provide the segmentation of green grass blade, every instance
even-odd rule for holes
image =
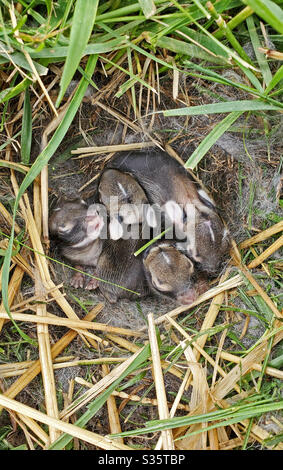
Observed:
[[[10,238],[3,264],[2,279],[2,299],[4,308],[12,320],[8,302],[8,290],[10,266],[14,237],[15,220],[20,199],[26,190],[38,175],[42,169],[48,162],[60,144],[68,130],[73,119],[78,109],[86,91],[89,82],[83,78],[80,83],[77,89],[66,113],[62,121],[56,130],[45,149],[41,153],[33,164],[30,170],[25,177],[19,189],[18,195],[15,200],[13,214],[13,220]],[[86,68],[86,73],[91,77],[97,61],[97,56],[91,56],[88,61]],[[16,325],[16,327],[22,337],[23,334]]]
[[[155,4],[153,0],[139,0],[139,3],[142,10],[144,14],[147,19],[154,15],[156,12],[156,8]]]
[[[179,417],[163,420],[157,420],[148,422],[148,425],[141,429],[137,429],[132,431],[124,432],[118,434],[110,435],[111,438],[116,437],[124,437],[134,435],[138,435],[170,429],[174,429],[179,427],[192,425],[194,424],[221,420],[223,420],[205,428],[207,429],[202,428],[195,432],[186,434],[191,435],[203,432],[206,430],[235,423],[264,413],[283,409],[283,401],[273,402],[269,403],[262,399],[260,402],[247,405],[237,406],[233,406],[227,409],[223,409],[200,415]]]
[[[197,148],[192,154],[185,164],[186,168],[194,169],[208,151],[216,142],[230,127],[238,118],[243,112],[232,112],[213,128],[213,130],[203,139],[201,143]]]
[[[240,101],[235,101],[220,103],[216,103],[205,105],[196,106],[180,108],[169,110],[163,111],[164,116],[168,117],[169,116],[202,115],[206,114],[223,113],[231,112],[262,111],[267,110],[282,111],[283,106],[278,102],[278,106],[266,103],[262,101],[258,100],[242,100]]]
[[[25,91],[28,86],[32,83],[30,79],[25,78],[25,79],[21,81],[18,85],[14,86],[15,87],[8,88],[0,92],[0,104],[8,101],[24,91]]]
[[[251,7],[257,15],[266,21],[271,26],[277,31],[283,35],[283,10],[274,2],[270,0],[242,0],[245,4]]]
[[[8,63],[11,61],[15,63],[18,67],[26,70],[30,72],[32,72],[31,66],[30,65],[22,52],[18,51],[12,52],[8,48],[1,40],[0,43],[0,59],[1,63]],[[48,72],[48,68],[47,68],[40,64],[34,61],[33,62],[34,66],[40,76],[45,76]]]
[[[249,16],[246,20],[251,40],[253,47],[257,60],[259,66],[266,85],[270,85],[269,84],[272,78],[272,75],[267,61],[264,54],[258,50],[261,46],[254,22],[253,16]]]
[[[283,81],[283,66],[282,64],[275,74],[271,80],[269,84],[264,92],[264,94],[268,94],[280,81]]]
[[[202,49],[198,46],[189,43],[185,41],[180,41],[180,40],[165,36],[162,36],[156,40],[156,43],[153,38],[152,41],[157,47],[167,49],[175,53],[183,55],[191,58],[191,57],[222,65],[228,62],[228,54],[226,58],[224,57],[225,51],[222,56],[217,56],[210,54]]]
[[[59,105],[70,82],[73,77],[83,55],[86,46],[89,40],[93,27],[95,21],[98,4],[98,0],[77,0],[74,13],[67,58],[65,63],[63,72],[60,83],[60,91],[57,99],[56,106],[60,106]]]
[[[23,164],[29,164],[32,138],[32,113],[30,101],[29,88],[27,88],[25,92],[24,106],[23,113],[22,125],[21,138],[21,160]]]
[[[119,36],[118,40],[109,41],[104,43],[91,43],[86,46],[83,52],[83,55],[87,55],[102,54],[116,50],[126,47],[126,37]],[[49,59],[53,61],[60,61],[67,57],[68,51],[68,46],[58,46],[53,48],[45,48],[42,50],[33,50],[29,49],[30,56],[34,59],[34,58],[41,59]]]

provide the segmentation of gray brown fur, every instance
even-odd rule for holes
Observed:
[[[193,205],[196,210],[195,245],[189,247],[188,253],[192,260],[198,263],[198,267],[208,274],[213,275],[217,274],[219,270],[220,264],[224,256],[228,252],[230,244],[230,239],[228,231],[217,210],[214,203],[201,186],[193,178],[180,163],[166,153],[159,151],[143,151],[141,152],[134,152],[125,154],[121,153],[116,156],[108,163],[107,167],[116,168],[128,172],[133,175],[144,190],[150,203],[162,206],[169,201],[174,201],[179,205],[184,206],[188,203]],[[190,229],[187,229],[187,222],[182,222],[179,228],[183,233],[190,233]]]

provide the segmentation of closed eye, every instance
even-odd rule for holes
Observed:
[[[59,226],[58,229],[59,233],[66,233],[72,230],[73,227],[69,225],[61,225],[63,226]]]
[[[122,203],[128,204],[132,204],[133,201],[131,196],[125,195],[127,196],[124,196],[121,200]]]

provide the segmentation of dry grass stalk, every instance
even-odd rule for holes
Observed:
[[[134,353],[141,350],[141,348],[132,343],[125,339],[115,335],[109,335],[108,333],[107,337],[121,346],[130,351]],[[175,366],[171,366],[167,373],[170,373],[181,379],[183,375]],[[161,362],[162,368],[166,370],[168,367],[168,362],[164,360],[161,360]]]
[[[269,432],[264,429],[260,426],[254,423],[251,429],[251,437],[255,439],[257,441],[262,444],[264,440],[265,440],[271,437]],[[265,446],[273,450],[283,450],[283,443],[281,442],[274,447],[270,447],[265,444]],[[244,428],[242,429],[247,429],[249,422],[250,421],[246,420],[240,424]]]
[[[219,312],[220,308],[224,301],[225,297],[225,290],[216,295],[213,299],[207,312],[201,328],[200,332],[207,330],[213,326]],[[197,346],[203,348],[206,342],[208,335],[201,335],[196,341]],[[228,269],[221,278],[220,283],[225,283],[225,280],[229,273]],[[196,358],[199,358],[199,352],[195,351]]]
[[[184,347],[184,353],[186,358],[188,362],[188,365],[191,370],[193,379],[192,382],[192,392],[190,402],[190,409],[194,409],[200,404],[202,409],[201,413],[203,414],[207,412],[207,407],[206,403],[209,396],[209,389],[206,378],[206,374],[203,368],[200,363],[198,363],[191,347],[187,346],[188,347]],[[197,444],[196,442],[197,447],[199,446],[204,450],[206,446],[207,436],[207,432],[205,431],[201,433],[201,436],[196,437]],[[197,425],[196,428],[200,427],[205,428],[207,423],[202,422],[201,425]]]
[[[27,53],[25,48],[22,48],[22,51],[25,56],[25,57],[31,68],[34,79],[38,82],[51,108],[55,115],[56,116],[58,115],[57,111],[44,85],[36,69],[33,61],[28,53]],[[14,30],[14,35],[19,44],[23,45],[24,43],[20,36],[19,32],[17,28],[17,22],[14,10],[14,5],[12,4],[11,8],[9,8],[12,23]]]
[[[119,336],[111,334],[107,334],[106,336],[112,341],[121,346],[125,349],[133,353],[134,353],[140,350],[141,348],[133,343]]]
[[[126,360],[127,358],[120,357],[116,358],[112,357],[103,357],[98,359],[84,360],[77,360],[69,361],[63,357],[61,358],[62,362],[53,362],[53,369],[56,370],[69,367],[74,367],[88,365],[101,364],[105,364],[120,363]],[[24,368],[24,363],[18,363],[21,365],[18,367],[14,367],[10,368],[8,367],[2,369],[0,365],[0,378],[11,377],[17,376],[21,375],[27,371],[27,367],[29,367],[34,364],[35,361],[25,361],[28,363]],[[10,366],[9,365],[4,366]]]
[[[16,420],[22,428],[26,426],[28,427],[39,440],[40,441],[35,440],[40,443],[38,444],[42,447],[45,445],[49,445],[50,441],[49,437],[45,431],[41,428],[37,422],[36,422],[31,418],[21,414],[21,413],[10,411],[8,409],[9,413],[13,416],[11,417]],[[5,390],[4,392],[2,385],[0,388],[3,395],[5,394]]]
[[[9,308],[13,303],[14,299],[20,288],[24,272],[19,266],[16,266],[11,277],[8,287],[8,302]],[[10,319],[9,315],[5,312],[3,301],[0,306],[0,315],[3,313],[6,317],[6,319],[10,320]],[[0,319],[0,333],[2,329],[2,328],[4,324],[4,319]]]
[[[97,434],[83,429],[72,424],[50,417],[43,413],[3,395],[0,395],[0,406],[10,409],[50,426],[54,427],[59,430],[90,443],[104,450],[132,450],[130,447],[117,443],[109,438]]]
[[[0,163],[1,163],[4,165],[9,165],[10,168],[13,169],[20,171],[23,170],[24,172],[28,172],[29,171],[29,167],[16,162],[10,161],[10,159],[6,157],[6,160],[0,159]],[[17,148],[16,151],[18,150]]]
[[[118,411],[115,398],[113,395],[109,395],[111,396],[107,399],[108,421],[109,419],[110,433],[114,434],[122,432]],[[110,372],[109,366],[105,364],[102,365],[103,377],[107,376]],[[117,438],[116,441],[117,442],[121,444],[124,444],[124,439],[122,438]]]
[[[44,324],[48,325],[49,324],[60,326],[65,326],[73,329],[80,330],[81,333],[86,334],[82,331],[85,329],[88,329],[109,332],[120,334],[128,336],[140,337],[141,333],[138,331],[126,329],[127,328],[114,327],[110,325],[99,323],[87,322],[80,320],[71,320],[63,318],[48,314],[44,316],[28,314],[18,313],[13,313],[14,320],[31,322]],[[9,319],[8,314],[4,312],[0,312],[0,319]]]
[[[170,418],[173,418],[176,412],[177,408],[178,408],[185,405],[180,404],[180,400],[181,400],[186,387],[187,382],[189,377],[191,373],[190,369],[188,368],[184,377],[181,385],[175,398],[171,409],[169,414]],[[157,443],[155,447],[155,450],[160,450],[162,447],[162,436],[160,436]],[[189,409],[191,409],[189,407],[185,407]]]
[[[208,431],[208,437],[210,446],[210,450],[219,450],[219,442],[218,438],[217,429],[212,429]]]
[[[158,404],[158,399],[142,398],[137,395],[124,392],[112,391],[112,395],[119,398],[127,400],[128,402],[132,401],[137,402],[142,405],[157,406]],[[80,377],[76,377],[75,380],[78,384],[82,385],[88,388],[90,388],[93,386],[92,383],[88,382]],[[176,407],[177,409],[189,411],[189,405],[179,404]],[[168,406],[171,408],[170,413],[170,418],[171,416],[171,411],[174,405],[175,400],[173,404],[168,402]],[[172,416],[174,416],[175,412],[174,412]]]
[[[19,370],[23,371],[29,367],[34,364],[35,360],[26,360],[28,361],[24,361],[11,363],[0,364],[0,378],[2,378],[1,374],[4,372],[15,372]],[[54,366],[57,363],[61,363],[69,361],[71,361],[76,356],[60,356],[59,358],[55,358],[53,362]]]
[[[141,149],[155,146],[155,144],[151,142],[142,142],[138,143],[121,144],[113,145],[100,146],[90,147],[86,147],[78,148],[74,150],[71,150],[71,154],[75,154],[75,155],[83,153],[86,157],[90,152],[93,155],[97,154],[117,152],[124,151],[129,151]]]
[[[189,341],[190,341],[194,349],[193,350],[194,357],[195,357],[198,362],[199,359],[201,354],[206,360],[207,360],[222,377],[224,377],[227,375],[224,370],[220,367],[216,361],[210,357],[208,353],[201,347],[199,346],[198,341],[198,340],[204,336],[206,341],[207,336],[204,335],[199,337],[196,341],[193,341],[192,337],[179,325],[175,322],[172,318],[168,317],[168,321]],[[192,377],[193,376],[189,375],[186,387],[187,388],[191,381]],[[239,393],[240,389],[236,384],[235,386],[235,390]]]
[[[268,348],[267,339],[264,339],[261,343],[256,346],[246,357],[241,360],[240,364],[235,366],[227,375],[216,384],[213,393],[213,400],[210,396],[208,403],[208,411],[214,409],[214,402],[220,402],[232,389],[239,379],[251,370],[253,363],[261,362],[266,355]],[[176,446],[179,449],[187,449],[190,441],[190,437],[184,437],[184,438],[176,442]],[[274,337],[273,346],[283,339],[283,331],[279,331]],[[175,432],[175,437],[180,436],[185,432],[185,428],[181,428]],[[188,415],[196,415],[201,413],[201,409],[199,406],[194,410]]]
[[[13,222],[13,218],[12,217],[3,204],[0,201],[0,212],[3,216],[10,226],[12,226]],[[15,232],[17,235],[20,231],[21,230],[17,223],[15,221],[14,230],[15,228]]]
[[[280,221],[267,229],[244,241],[239,244],[239,248],[242,249],[247,248],[250,246],[263,241],[280,232],[283,230],[283,221]]]
[[[165,314],[159,317],[155,320],[155,324],[158,325],[164,322],[168,316],[172,318],[200,304],[205,301],[209,300],[219,294],[228,290],[233,289],[239,286],[243,283],[243,279],[240,275],[236,275],[236,276],[221,283],[218,286],[211,289],[199,296],[197,300],[190,305],[180,306]],[[142,331],[146,328],[144,327],[139,330]]]
[[[251,370],[253,364],[261,362],[265,357],[267,349],[267,339],[263,339],[245,358],[242,358],[240,364],[235,366],[227,375],[227,376],[218,382],[215,387],[213,393],[216,400],[219,400],[225,397],[232,389],[235,383],[243,376]],[[279,331],[278,333],[274,335],[274,345],[283,339],[283,331]]]
[[[34,277],[32,269],[26,258],[26,249],[22,248],[20,254],[19,252],[14,255],[11,257],[12,263],[14,263],[20,267],[24,271],[32,278]],[[6,239],[0,241],[0,247],[4,249],[7,249],[8,245],[8,240]],[[16,246],[13,245],[13,249],[16,249]],[[0,280],[0,286],[1,284],[1,278]]]
[[[236,437],[238,438],[235,438],[221,442],[219,445],[219,450],[232,450],[232,449],[240,447],[243,443],[243,439]],[[218,449],[214,449],[210,448],[210,450],[218,450]],[[251,439],[251,437],[249,440],[250,443]]]
[[[96,396],[99,394],[109,386],[128,368],[131,363],[135,360],[139,353],[139,351],[133,355],[121,364],[112,370],[109,374],[94,385],[88,391],[84,393],[78,398],[68,407],[60,412],[60,418],[65,419],[70,416],[84,406]]]
[[[263,288],[259,285],[250,272],[243,265],[239,266],[239,267],[245,276],[248,280],[253,286],[261,297],[262,297],[265,302],[275,315],[275,317],[279,318],[283,318],[283,314],[278,310],[274,303],[266,293]]]
[[[50,341],[48,327],[48,325],[39,323],[37,326],[37,332],[39,351],[39,356],[41,367],[41,371],[43,382],[46,409],[48,416],[58,419],[59,415],[56,394],[56,390],[54,374],[52,361]],[[46,316],[46,304],[38,304],[36,308],[37,314],[39,316]],[[55,441],[59,436],[58,429],[51,427],[49,429],[50,438],[51,442]],[[40,291],[40,282],[36,277],[35,284],[35,291],[38,295]]]
[[[283,380],[283,371],[268,366],[264,369],[264,373],[266,374],[277,378]],[[240,363],[241,362],[241,358],[225,351],[221,351],[220,355],[221,359],[222,359],[236,363]],[[252,364],[252,369],[257,371],[262,372],[262,368],[261,364],[257,363],[253,363],[255,364]]]
[[[104,104],[100,101],[96,101],[97,106],[98,106],[109,113],[109,114],[113,116],[119,121],[120,121],[128,126],[133,130],[138,133],[142,132],[157,146],[163,150],[162,147],[158,141],[152,138],[152,136],[145,130],[147,129],[142,129],[132,121],[116,111],[115,111],[110,107]]]
[[[41,186],[38,180],[39,179],[35,179],[33,183],[33,201],[34,213],[35,225],[40,236],[41,234],[42,228],[41,224],[42,220],[42,209],[41,205],[40,196]]]
[[[264,251],[251,262],[249,264],[247,267],[250,269],[254,268],[258,266],[267,258],[272,254],[278,250],[283,246],[283,235],[279,238],[271,245]]]
[[[33,363],[33,364],[27,371],[6,390],[3,394],[8,397],[13,398],[25,388],[40,372],[40,361],[38,360]],[[51,347],[51,354],[53,359],[59,355],[71,342],[78,334],[76,331],[69,331],[57,342]],[[85,320],[87,321],[92,320],[96,315],[97,312],[93,311],[86,315]],[[98,312],[102,310],[103,306],[104,305],[100,304],[96,307]],[[1,413],[1,406],[0,411]]]
[[[153,379],[154,379],[157,398],[158,404],[159,419],[169,419],[169,414],[165,389],[162,370],[157,339],[156,334],[153,314],[148,314],[148,330],[150,346],[151,350]],[[162,441],[162,446],[163,450],[174,450],[174,443],[172,434],[172,430],[165,430],[161,431]]]
[[[37,332],[39,351],[39,356],[41,367],[41,372],[43,383],[46,409],[48,416],[58,419],[59,415],[56,392],[55,380],[54,375],[49,334],[48,325],[39,323],[37,326]],[[29,234],[33,230],[39,236],[35,238],[40,239],[41,227],[41,213],[39,185],[35,182],[34,187],[34,219],[29,220],[34,223],[34,228],[29,227]],[[35,274],[35,295],[41,295],[41,300],[46,299],[45,290],[41,288],[46,277],[40,278]],[[38,316],[46,317],[46,303],[38,303],[36,306],[36,312]],[[59,437],[59,433],[56,428],[50,427],[49,429],[50,441],[53,442]],[[41,249],[41,246],[34,246],[35,251]],[[43,258],[37,258],[40,264],[43,262]],[[29,209],[28,199],[26,196],[26,204]]]
[[[207,382],[200,364],[196,361],[196,354],[199,360],[200,353],[209,362],[214,366],[214,370],[216,370],[224,377],[227,375],[220,367],[217,362],[212,359],[196,342],[193,342],[191,337],[174,320],[168,317],[168,321],[188,340],[192,341],[192,346],[195,346],[193,351],[190,346],[184,351],[189,364],[189,368],[184,381],[181,387],[183,391],[188,386],[195,374],[193,382],[193,391],[190,405],[190,409],[194,409],[197,405],[197,400],[198,396],[196,395],[199,389],[201,392],[201,402],[205,405],[206,402],[209,395],[209,390]],[[192,437],[186,444],[188,449],[194,449],[199,448],[206,449],[206,433],[202,434],[202,439],[201,443],[198,435]],[[209,439],[213,439],[212,445],[217,448],[218,442],[217,436],[213,436],[209,435]],[[192,431],[199,429],[201,425],[192,426]],[[238,393],[240,389],[236,384],[235,388]],[[201,410],[202,414],[207,410]],[[181,399],[181,395],[179,392],[178,395]],[[201,427],[205,427],[203,422]],[[184,350],[186,346],[182,346]]]
[[[216,355],[214,368],[213,372],[211,385],[211,389],[213,389],[216,381],[218,365],[219,363],[221,351],[222,351],[224,343],[227,333],[227,329],[226,329],[222,332],[218,346]]]
[[[26,309],[32,308],[31,307],[32,303],[40,300],[39,296],[35,295],[30,297],[29,297],[22,301],[16,304],[13,304],[11,307],[11,311],[20,311],[21,307],[27,307]],[[63,285],[63,283],[56,286],[54,287],[57,289],[61,288]],[[46,295],[47,295],[53,290],[51,289],[47,290],[46,291]],[[47,302],[52,301],[52,299],[47,299],[46,303],[49,303]]]

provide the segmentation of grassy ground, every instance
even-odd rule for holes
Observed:
[[[282,47],[283,15],[280,1],[226,0],[188,3],[142,0],[138,3],[119,1],[98,2],[94,0],[10,2],[2,0],[0,7],[1,152],[0,169],[1,270],[0,345],[0,448],[113,449],[282,449],[282,260],[279,254],[282,247],[282,201],[280,197],[282,156]],[[122,301],[112,307],[98,294],[72,290],[68,281],[72,270],[63,265],[56,247],[48,239],[48,211],[58,196],[93,195],[97,177],[104,163],[122,144],[128,147],[161,146],[195,172],[214,197],[236,240],[230,257],[212,288],[189,307],[177,307],[174,302],[152,297],[135,301]]]

